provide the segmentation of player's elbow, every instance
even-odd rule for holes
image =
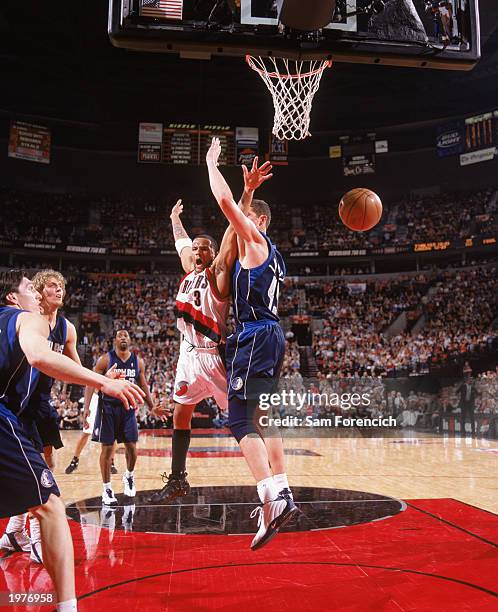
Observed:
[[[50,365],[50,351],[41,351],[35,347],[29,347],[24,349],[24,353],[29,364],[33,367],[45,373],[47,369]]]
[[[40,355],[36,353],[28,351],[24,351],[26,359],[31,366],[41,371],[46,364],[46,360]]]

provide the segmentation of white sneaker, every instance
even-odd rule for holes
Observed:
[[[21,531],[9,532],[10,533],[5,532],[0,539],[0,548],[8,551],[19,552],[31,552],[31,540],[25,528]]]
[[[31,542],[31,549],[30,560],[34,562],[39,564],[43,564],[43,558],[41,542],[39,541],[35,541]]]
[[[292,517],[298,510],[294,503],[290,497],[284,497],[280,495],[273,501],[268,502],[255,508],[250,516],[253,518],[259,514],[258,521],[258,530],[251,544],[251,549],[256,550],[267,544]]]
[[[103,490],[102,498],[102,502],[104,505],[113,506],[117,506],[118,502],[113,492],[112,488],[107,488]]]
[[[124,495],[128,497],[135,497],[136,493],[136,489],[133,476],[128,477],[124,474],[122,480],[124,484]]]

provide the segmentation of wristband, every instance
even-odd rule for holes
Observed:
[[[184,248],[188,247],[192,248],[192,240],[189,238],[181,238],[175,241],[175,247],[177,251],[179,256],[181,256],[181,253]]]

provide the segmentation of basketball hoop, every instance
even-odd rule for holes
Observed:
[[[311,135],[309,131],[310,115],[313,98],[319,87],[321,78],[325,69],[332,66],[332,60],[311,60],[305,61],[271,57],[264,58],[246,55],[246,61],[251,68],[260,75],[272,95],[275,113],[274,118],[273,134],[281,140],[301,140]]]

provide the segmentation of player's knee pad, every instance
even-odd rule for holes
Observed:
[[[247,401],[234,397],[229,400],[229,411],[228,426],[238,443],[246,436],[253,434],[259,436],[254,420],[254,411],[249,408]]]

